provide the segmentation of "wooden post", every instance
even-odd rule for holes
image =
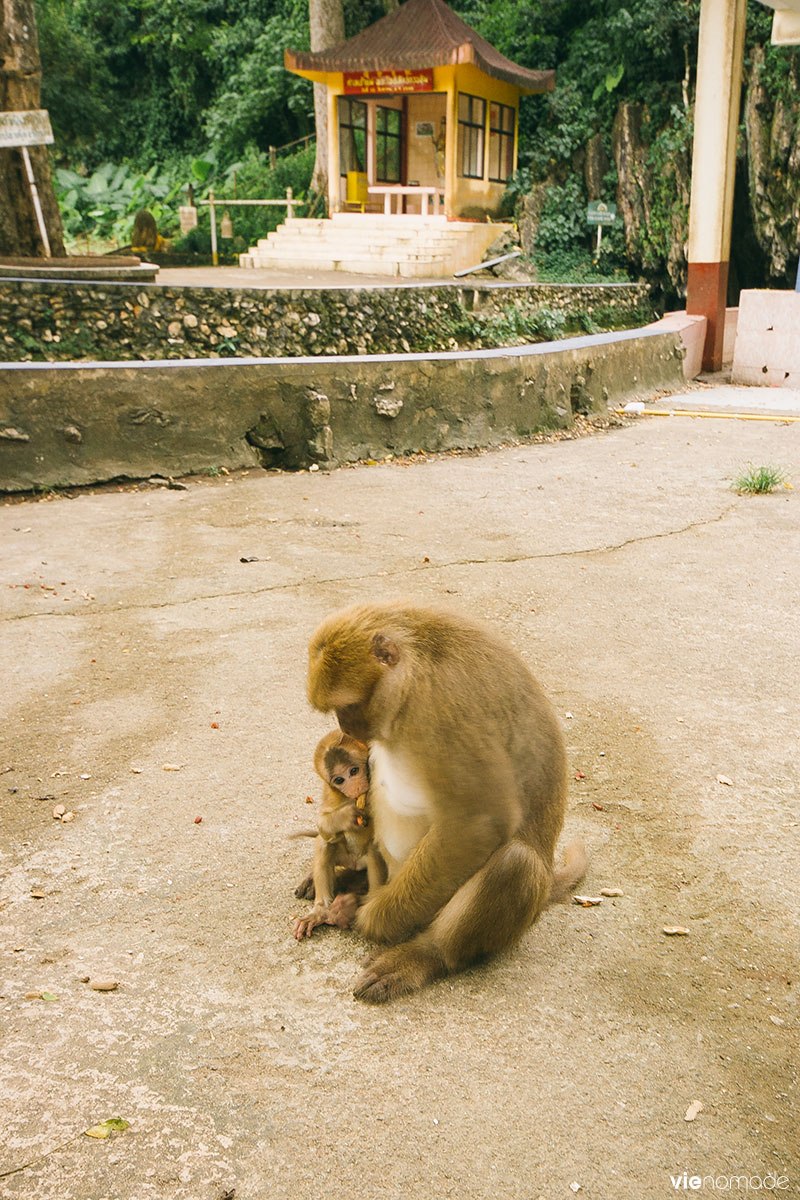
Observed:
[[[217,236],[215,209],[214,193],[211,189],[209,192],[209,203],[211,230],[211,238],[212,262],[214,266],[218,266],[218,259]]]
[[[747,0],[701,0],[689,225],[687,297],[686,310],[688,314],[705,316],[708,321],[702,363],[704,371],[720,371],[722,360],[731,235],[736,149]]]
[[[287,219],[293,219],[294,215],[293,198],[292,187],[287,187],[286,192],[287,214]]]
[[[30,188],[33,205],[46,258],[51,258],[51,249],[40,201],[27,145],[23,145],[21,149],[28,181]]]

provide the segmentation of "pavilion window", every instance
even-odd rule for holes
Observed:
[[[366,147],[367,105],[363,102],[341,97],[338,99],[340,175],[346,175],[349,171],[366,172]]]
[[[459,173],[462,177],[482,179],[484,174],[484,158],[486,107],[486,100],[464,93],[459,93],[458,102],[458,151]]]
[[[489,180],[495,182],[506,182],[513,173],[515,111],[513,107],[491,102],[490,107],[489,134]]]
[[[399,183],[401,179],[402,110],[378,105],[376,109],[376,178],[379,183]]]

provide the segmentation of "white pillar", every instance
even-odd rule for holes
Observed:
[[[700,17],[689,223],[687,312],[706,316],[708,323],[703,359],[703,370],[719,370],[721,366],[730,251],[732,213],[746,11],[746,0],[702,0]]]

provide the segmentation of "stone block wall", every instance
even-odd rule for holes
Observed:
[[[398,285],[377,287],[288,290],[166,287],[158,285],[1,279],[0,284],[0,359],[7,361],[115,361],[245,357],[285,357],[345,354],[403,353],[505,345],[531,340],[487,324],[486,318],[511,311],[532,315],[543,310],[594,319],[600,328],[623,328],[644,323],[649,291],[645,284],[579,285],[525,284],[482,281],[461,285]]]

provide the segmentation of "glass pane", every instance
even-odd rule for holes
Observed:
[[[489,179],[496,180],[500,178],[501,139],[499,133],[491,132],[489,142]]]
[[[511,176],[513,169],[513,137],[507,137],[503,139],[504,141],[504,148],[503,161],[501,171],[501,179],[506,180]]]
[[[353,132],[353,159],[352,164],[349,169],[353,170],[364,171],[366,162],[365,149],[366,133],[361,129],[355,129]]]

